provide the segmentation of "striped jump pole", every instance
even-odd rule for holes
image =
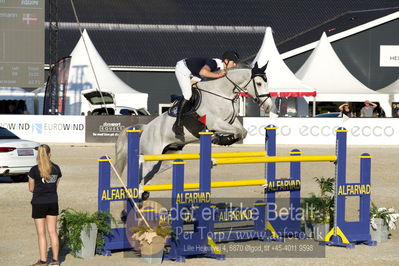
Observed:
[[[279,156],[253,157],[231,158],[223,158],[213,159],[215,165],[230,164],[244,164],[263,163],[267,163],[274,164],[278,162],[333,162],[337,160],[337,156],[333,155],[311,155],[307,156],[302,156],[298,157],[290,156]],[[269,177],[273,171],[269,170],[267,176]],[[275,170],[275,167],[270,169]]]
[[[172,161],[177,159],[188,160],[195,160],[200,159],[200,153],[190,153],[186,154],[170,154],[148,155],[143,155],[143,160],[146,161],[161,161],[170,160]],[[216,153],[212,153],[211,156],[213,158],[231,158],[252,157],[259,157],[266,156],[266,152],[264,151],[256,151],[252,152],[234,152]]]
[[[236,187],[255,186],[259,186],[266,185],[266,180],[262,179],[256,179],[254,180],[247,180],[227,181],[223,181],[211,182],[211,188],[223,188]],[[174,185],[170,184],[159,184],[157,185],[145,185],[144,188],[145,191],[171,191]],[[199,189],[200,186],[199,183],[185,183],[184,185],[184,189],[186,190],[191,189]]]

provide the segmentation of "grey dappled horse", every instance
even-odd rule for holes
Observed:
[[[228,69],[226,76],[219,79],[197,83],[197,87],[201,95],[201,102],[197,108],[196,112],[200,117],[206,115],[206,127],[210,130],[216,132],[213,143],[227,145],[217,140],[218,136],[224,136],[219,133],[225,133],[230,134],[228,145],[233,143],[246,137],[247,132],[237,118],[238,103],[239,93],[245,93],[252,97],[266,112],[270,111],[272,103],[268,90],[265,72],[267,64],[260,69],[256,63],[254,68],[234,68]],[[135,126],[142,130],[140,141],[140,153],[145,155],[148,154],[178,153],[186,144],[198,141],[199,140],[184,127],[184,140],[177,138],[172,130],[175,118],[170,116],[165,112],[146,125]],[[155,174],[163,171],[171,167],[171,162],[153,161],[146,161],[142,163],[141,176],[146,184],[152,179]],[[122,173],[125,167],[127,158],[127,135],[124,130],[119,136],[116,145],[116,168],[119,173]]]

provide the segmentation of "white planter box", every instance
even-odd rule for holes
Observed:
[[[165,239],[159,236],[157,236],[153,238],[152,243],[151,245],[145,242],[141,244],[141,254],[142,262],[149,264],[160,264],[162,263],[163,255],[163,251],[165,243]]]
[[[389,231],[388,229],[388,225],[384,223],[384,220],[380,218],[375,218],[375,222],[377,226],[377,229],[373,229],[371,225],[370,226],[370,233],[372,240],[376,241],[379,243],[384,242],[388,240]]]
[[[84,258],[88,258],[96,256],[95,255],[97,232],[98,230],[96,224],[92,223],[90,229],[87,233],[86,231],[88,224],[83,227],[81,232],[82,246],[81,250],[77,252],[77,256]]]
[[[330,228],[329,224],[313,224],[313,235],[315,240],[320,241],[324,240],[325,236],[329,233],[330,229]]]

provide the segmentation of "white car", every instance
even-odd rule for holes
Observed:
[[[124,106],[117,106],[114,101],[115,97],[113,93],[104,91],[100,92],[96,89],[88,89],[82,90],[82,94],[86,99],[88,101],[82,101],[81,107],[82,115],[104,115],[108,114],[109,115],[151,115],[146,109],[142,108],[138,109],[130,107]]]
[[[9,176],[15,181],[27,181],[27,175],[32,167],[37,164],[36,159],[37,154],[37,150],[40,144],[36,142],[21,139],[6,128],[0,127],[0,178],[3,176]]]

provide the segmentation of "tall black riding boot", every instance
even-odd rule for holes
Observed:
[[[176,135],[181,137],[184,136],[183,122],[183,118],[182,120],[184,105],[188,102],[187,100],[183,98],[179,104],[176,116],[176,120],[173,126],[173,129]]]

